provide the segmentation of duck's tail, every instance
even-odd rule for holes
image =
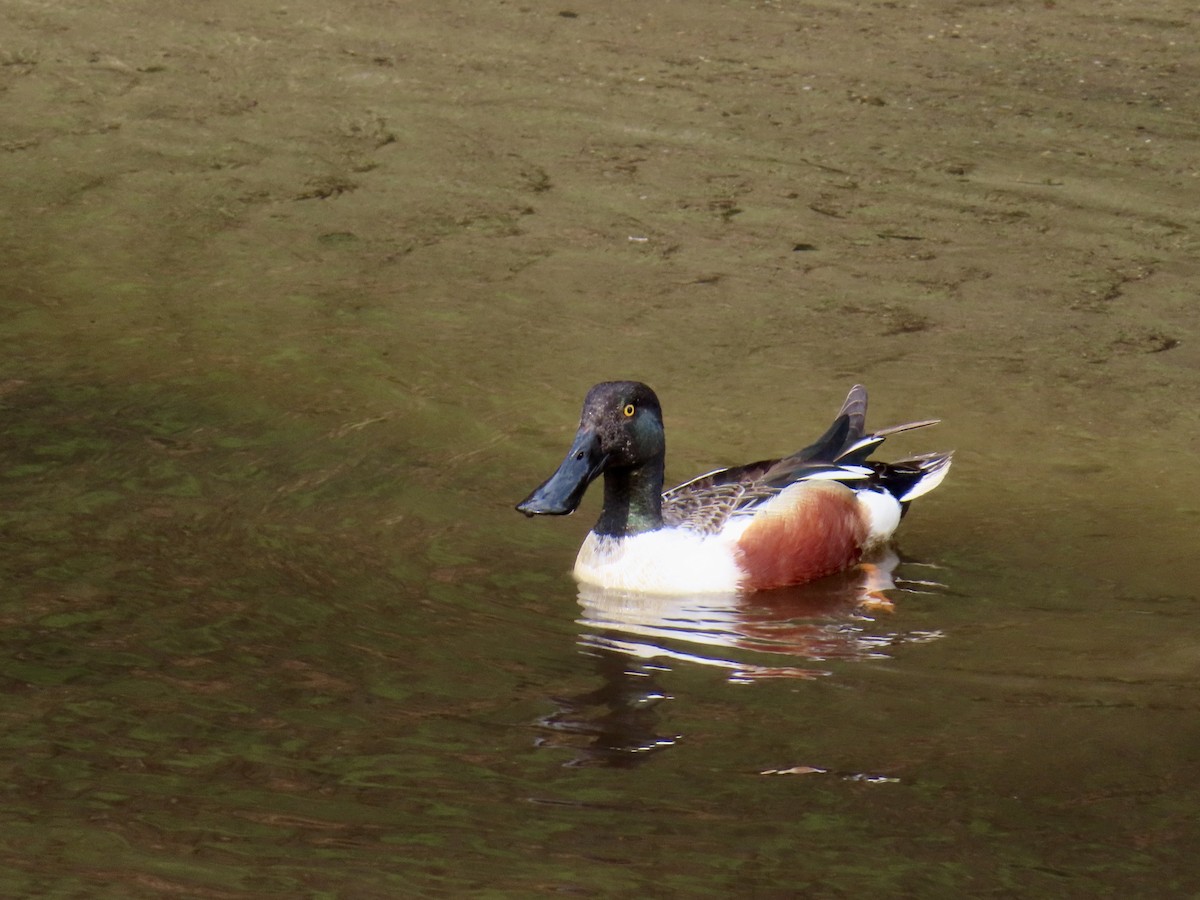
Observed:
[[[910,501],[936,488],[945,477],[952,459],[951,452],[934,452],[911,457],[892,463],[869,460],[870,455],[892,435],[937,424],[937,419],[916,421],[877,430],[868,430],[866,425],[867,391],[861,384],[851,388],[832,425],[817,441],[790,456],[764,465],[769,466],[760,478],[767,485],[782,487],[799,480],[831,480],[844,482],[854,486],[885,490],[905,508]]]
[[[873,481],[889,492],[905,507],[913,500],[935,489],[944,480],[952,461],[953,452],[932,452],[891,463],[868,463],[874,471]]]
[[[869,471],[868,482],[887,491],[906,509],[909,502],[933,490],[944,480],[952,461],[953,452],[931,452],[888,463],[867,460],[869,456],[891,435],[937,424],[939,420],[921,420],[877,430],[867,431],[865,423],[867,396],[865,388],[856,384],[850,391],[834,424],[822,439],[812,446],[816,456],[836,448],[831,458],[835,465],[861,468]]]

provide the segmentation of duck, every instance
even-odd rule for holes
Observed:
[[[769,590],[812,581],[854,567],[868,552],[887,545],[912,501],[940,486],[951,465],[953,452],[932,452],[884,463],[869,458],[888,436],[937,424],[936,418],[870,431],[866,428],[867,390],[854,384],[829,428],[816,441],[790,455],[711,471],[664,491],[665,441],[662,407],[653,389],[639,381],[610,381],[594,385],[586,394],[575,438],[558,469],[515,507],[528,517],[576,512],[590,483],[603,477],[603,505],[598,519],[580,547],[573,573],[580,585],[638,593],[678,595],[722,594]]]

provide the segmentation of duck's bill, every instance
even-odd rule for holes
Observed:
[[[603,470],[607,457],[601,450],[599,437],[592,429],[581,429],[563,461],[553,475],[516,506],[517,510],[531,517],[535,515],[565,515],[573,512],[577,509],[588,486]]]

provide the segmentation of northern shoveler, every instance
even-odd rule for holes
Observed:
[[[951,453],[928,453],[888,464],[867,458],[889,435],[934,424],[939,420],[919,421],[871,432],[864,428],[868,394],[862,385],[853,386],[831,427],[816,442],[789,456],[713,471],[663,492],[665,441],[660,400],[646,384],[629,381],[598,383],[587,394],[575,440],[557,471],[515,508],[528,516],[569,514],[577,508],[589,483],[604,475],[603,512],[580,548],[573,573],[578,581],[600,587],[659,594],[687,594],[769,589],[809,581],[855,565],[864,552],[889,540],[910,502],[938,486],[951,464]]]

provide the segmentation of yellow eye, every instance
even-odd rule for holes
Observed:
[[[624,417],[631,417],[635,414],[636,410],[634,404],[626,404],[623,410]]]

